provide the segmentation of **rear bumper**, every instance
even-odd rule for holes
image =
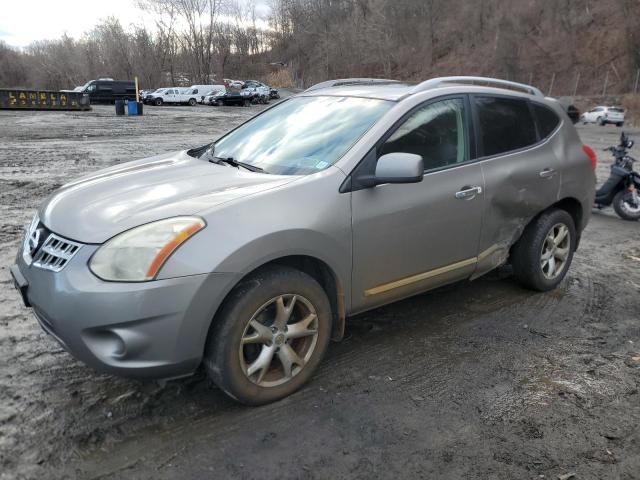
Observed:
[[[98,371],[130,377],[155,378],[169,378],[192,373],[201,362],[210,323],[218,307],[235,282],[235,274],[207,274],[136,283],[105,282],[92,275],[87,266],[87,260],[97,247],[86,244],[65,268],[57,273],[26,265],[19,254],[16,265],[12,269],[28,283],[21,288],[26,303],[31,306],[41,327],[75,357]]]

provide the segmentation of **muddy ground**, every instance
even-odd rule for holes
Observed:
[[[0,479],[27,478],[181,479],[286,478],[485,478],[508,479],[553,478],[574,472],[576,479],[639,479],[640,471],[640,224],[621,221],[610,209],[594,213],[568,276],[559,289],[545,295],[524,290],[511,281],[507,267],[471,283],[451,286],[364,314],[348,321],[346,340],[332,345],[317,375],[303,390],[281,402],[256,409],[236,405],[200,375],[162,386],[99,374],[73,359],[42,331],[11,285],[8,269],[19,246],[24,227],[43,198],[61,184],[90,170],[162,152],[203,144],[262,108],[208,107],[148,107],[142,118],[116,118],[111,107],[98,107],[89,113],[0,112]],[[584,141],[598,149],[615,143],[620,130],[613,127],[578,127]],[[597,170],[601,182],[609,171],[603,162]],[[640,130],[629,130],[640,141]]]

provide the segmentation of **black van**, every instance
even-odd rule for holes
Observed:
[[[81,91],[88,94],[90,99],[90,103],[113,103],[118,99],[123,99],[135,100],[136,96],[135,82],[131,81],[119,81],[108,78],[103,78],[95,80],[91,80],[84,85]]]

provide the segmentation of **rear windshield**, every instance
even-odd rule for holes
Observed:
[[[617,107],[609,107],[608,110],[612,112],[621,113],[625,112],[624,111],[624,109]]]
[[[394,103],[389,101],[365,98],[321,96],[312,97],[296,97],[279,104],[247,122],[215,143],[214,156],[222,158],[229,158],[261,168],[267,173],[287,175],[301,175],[313,173],[324,169],[336,162]]]

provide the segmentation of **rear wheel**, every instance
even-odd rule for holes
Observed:
[[[249,99],[245,98],[243,102],[243,104],[245,107],[249,107],[251,105],[251,101]]]
[[[633,192],[628,190],[621,190],[614,196],[613,203],[613,207],[615,211],[623,220],[636,221],[640,219],[640,195],[638,195],[637,191]]]
[[[617,122],[616,125],[618,127],[622,127],[624,126],[624,122]]]
[[[602,117],[598,117],[597,120],[597,124],[604,127],[605,123]]]
[[[574,221],[570,215],[564,210],[552,210],[543,213],[529,224],[518,241],[513,247],[511,257],[514,274],[519,283],[529,288],[540,291],[546,291],[554,289],[563,279],[571,263],[576,243],[576,233]]]
[[[310,276],[297,270],[285,267],[266,269],[255,274],[235,288],[214,320],[209,337],[204,359],[204,364],[209,376],[219,387],[236,400],[249,405],[260,405],[280,399],[296,391],[310,378],[320,362],[328,345],[331,328],[331,313],[329,301],[322,287]]]

